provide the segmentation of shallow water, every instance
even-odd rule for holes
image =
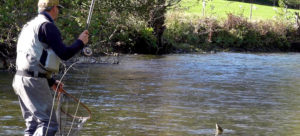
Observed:
[[[64,80],[66,91],[78,97],[83,90],[81,100],[92,110],[92,119],[87,121],[80,135],[100,135],[157,136],[187,136],[202,135],[213,136],[215,131],[215,123],[219,124],[225,129],[223,136],[259,135],[270,136],[292,136],[300,135],[300,62],[300,54],[289,53],[285,54],[251,54],[229,53],[219,53],[215,54],[194,54],[155,56],[143,55],[135,55],[123,56],[119,65],[102,64],[98,65],[78,65],[68,73]],[[24,126],[16,96],[10,86],[13,76],[1,71],[0,86],[0,135],[22,135]]]

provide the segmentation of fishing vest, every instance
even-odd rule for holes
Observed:
[[[41,25],[46,22],[51,22],[44,15],[40,14],[39,15],[24,25],[20,34],[19,37],[17,44],[17,55],[16,64],[17,70],[23,71],[25,70],[42,73],[57,73],[59,70],[60,59],[55,53],[47,44],[40,42],[38,36],[39,30]]]

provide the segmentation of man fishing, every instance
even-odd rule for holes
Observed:
[[[13,81],[13,87],[15,92],[18,96],[23,117],[26,123],[25,136],[54,136],[58,129],[58,124],[54,113],[51,118],[50,115],[53,99],[51,87],[59,83],[51,77],[51,76],[59,71],[59,65],[61,60],[67,60],[80,51],[88,42],[88,30],[83,31],[71,46],[66,46],[62,41],[61,34],[54,22],[57,19],[61,5],[59,5],[59,0],[39,0],[38,5],[38,10],[39,14],[33,19],[24,25],[18,39],[17,46],[17,52],[16,67],[17,71]],[[48,127],[49,122],[49,129]]]

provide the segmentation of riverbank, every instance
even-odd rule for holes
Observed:
[[[220,51],[249,52],[299,52],[300,40],[300,33],[299,24],[296,23],[295,13],[300,11],[295,9],[286,9],[272,5],[263,5],[233,1],[221,0],[207,1],[205,4],[196,0],[184,0],[169,10],[165,16],[165,27],[163,37],[162,35],[163,42],[162,46],[157,45],[157,39],[153,37],[154,29],[145,27],[135,32],[129,31],[129,35],[135,35],[129,38],[136,39],[133,46],[131,41],[119,41],[113,47],[114,51],[121,51],[125,53],[161,54],[168,53],[182,53],[197,52]],[[249,18],[251,7],[253,8],[251,16]],[[206,4],[205,8],[202,6]]]
[[[259,4],[235,1],[220,0],[208,1],[186,0],[180,2],[179,6],[169,11],[166,18],[166,24],[167,28],[164,37],[181,52],[214,51],[254,52],[299,52],[300,42],[300,19],[297,23],[295,14],[300,11],[295,9],[286,9],[270,4]]]
[[[154,29],[146,27],[133,32],[134,31],[128,31],[129,38],[137,41],[132,43],[131,41],[118,39],[112,46],[113,51],[120,51],[124,53],[160,54],[175,53],[207,52],[214,51],[252,52],[300,52],[300,23],[297,24],[295,13],[300,11],[300,10],[290,9],[286,9],[269,5],[260,5],[254,4],[258,9],[253,12],[253,18],[249,18],[248,7],[250,7],[251,3],[231,2],[220,0],[208,2],[207,8],[205,11],[206,15],[202,15],[201,6],[202,4],[193,0],[187,0],[181,2],[180,6],[176,6],[165,15],[165,28],[162,37],[162,46],[157,45],[157,39],[153,37]],[[224,2],[227,5],[235,9],[224,9]],[[220,3],[223,3],[222,7],[221,8]],[[268,12],[268,14],[264,14],[263,12]],[[241,6],[242,9],[237,8]],[[134,30],[137,28],[131,28]]]
[[[166,40],[174,46],[177,52],[186,52],[209,51],[219,50],[220,51],[254,52],[299,52],[300,42],[300,31],[299,27],[294,24],[296,23],[285,20],[269,20],[251,21],[244,17],[232,14],[228,14],[224,20],[219,20],[213,17],[209,18],[201,18],[193,21],[194,16],[192,16],[181,14],[171,14],[167,19],[167,28],[164,35]]]

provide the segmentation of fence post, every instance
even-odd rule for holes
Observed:
[[[250,15],[250,22],[252,18],[253,5],[252,1],[253,3],[253,0],[251,0]]]
[[[206,1],[204,0],[202,0],[202,16],[206,16],[205,15]]]

